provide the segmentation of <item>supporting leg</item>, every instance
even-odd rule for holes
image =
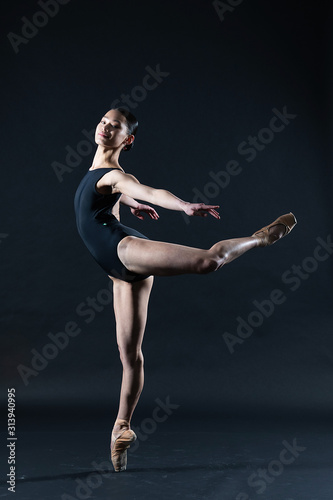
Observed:
[[[118,348],[123,369],[122,383],[121,387],[119,408],[117,418],[125,421],[129,423],[141,393],[144,381],[144,360],[142,350],[142,344],[147,317],[147,313],[149,298],[153,282],[153,278],[151,277],[145,280],[133,283],[129,283],[114,279],[114,309],[116,321],[116,331]]]
[[[153,282],[153,276],[135,283],[129,283],[113,278],[114,306],[117,341],[123,370],[118,413],[112,432],[111,445],[111,456],[115,471],[121,471],[126,469],[127,461],[127,448],[136,437],[130,426],[131,419],[143,388],[144,380],[144,363],[142,349],[142,344],[146,323],[149,298]]]

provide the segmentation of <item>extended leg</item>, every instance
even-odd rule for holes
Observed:
[[[249,250],[258,246],[264,246],[271,244],[284,236],[294,227],[294,216],[282,216],[273,223],[249,237],[231,239],[219,241],[207,250],[169,243],[147,240],[130,236],[125,237],[118,245],[118,255],[123,264],[131,271],[145,275],[168,276],[191,273],[200,274],[212,272],[239,257]],[[285,222],[292,224],[287,231]]]

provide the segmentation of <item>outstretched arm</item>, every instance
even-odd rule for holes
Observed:
[[[155,209],[147,205],[138,203],[136,200],[126,195],[122,194],[119,200],[121,204],[125,205],[129,207],[133,215],[137,217],[142,220],[144,219],[143,214],[144,213],[148,214],[150,218],[156,220],[160,217],[159,216],[155,210]]]
[[[218,213],[216,210],[220,206],[214,205],[196,204],[185,202],[168,191],[163,189],[156,189],[146,185],[141,184],[134,176],[119,171],[113,170],[109,175],[109,179],[113,192],[119,192],[131,198],[135,198],[172,210],[182,211],[189,215],[205,216],[209,214],[216,218],[220,218]]]

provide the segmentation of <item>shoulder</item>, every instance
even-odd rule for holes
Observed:
[[[120,182],[128,182],[133,181],[138,183],[139,182],[134,175],[125,172],[119,169],[114,169],[107,173],[103,176],[103,180],[106,184],[110,185],[114,185]]]
[[[99,191],[99,192],[107,190],[111,188],[113,193],[122,193],[122,187],[129,183],[140,183],[133,175],[125,173],[125,172],[119,169],[113,169],[102,176],[97,183],[96,187]]]

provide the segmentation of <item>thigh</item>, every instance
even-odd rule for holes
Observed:
[[[120,241],[117,248],[118,256],[120,260],[126,268],[135,273],[143,275],[170,276],[191,273],[197,273],[203,263],[211,258],[208,250],[200,249],[176,244],[150,240],[128,236]]]
[[[117,342],[120,349],[128,351],[133,351],[140,350],[146,325],[148,305],[154,278],[151,276],[144,280],[133,283],[126,282],[113,278],[114,309],[116,321]]]

